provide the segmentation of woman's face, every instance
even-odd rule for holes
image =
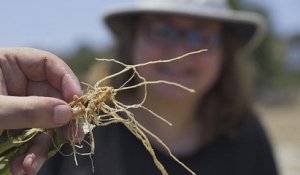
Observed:
[[[148,80],[165,80],[175,82],[196,90],[196,97],[199,98],[213,85],[218,77],[220,71],[222,60],[222,46],[220,41],[221,25],[220,23],[213,21],[199,21],[199,20],[187,17],[160,15],[144,15],[139,21],[133,45],[133,58],[134,64],[161,59],[173,58],[192,51],[203,49],[208,49],[208,52],[192,55],[178,61],[170,63],[166,63],[154,64],[139,68],[140,73]],[[176,87],[168,85],[152,85],[150,90],[162,97],[175,98],[186,98],[191,96],[187,94],[190,94]]]

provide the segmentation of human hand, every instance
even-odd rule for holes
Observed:
[[[42,128],[54,128],[63,126],[70,122],[73,116],[71,109],[67,103],[72,100],[73,95],[81,95],[81,90],[79,81],[69,67],[60,59],[56,56],[48,52],[30,48],[0,48],[0,133],[6,129]],[[26,154],[16,158],[11,164],[11,170],[13,174],[17,174],[21,172],[24,174],[36,174],[38,170],[46,159],[47,154],[51,147],[52,143],[50,138],[42,134],[35,139],[29,148]],[[63,133],[67,137],[69,134],[67,127],[62,127]]]

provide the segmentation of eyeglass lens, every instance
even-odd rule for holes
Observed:
[[[169,24],[163,23],[155,23],[157,24],[148,25],[146,29],[148,34],[148,39],[149,39],[156,44],[163,44],[167,46],[173,46],[178,42],[182,40],[187,44],[187,46],[192,48],[199,49],[206,47],[211,48],[215,48],[218,46],[219,42],[219,35],[217,34],[212,35],[214,36],[205,36],[204,31],[199,28],[197,28],[189,30],[184,31],[175,26]]]

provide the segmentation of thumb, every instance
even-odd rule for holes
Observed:
[[[73,115],[70,106],[65,102],[56,98],[31,96],[27,97],[3,96],[0,95],[0,129],[10,129],[33,128],[50,128],[62,126],[66,124],[71,120]]]

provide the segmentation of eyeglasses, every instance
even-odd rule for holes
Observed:
[[[166,23],[162,22],[158,22],[150,24],[150,23],[143,22],[142,24],[141,24],[146,35],[145,35],[150,42],[156,45],[168,47],[172,47],[179,43],[181,41],[185,41],[184,42],[189,49],[195,49],[193,50],[202,49],[214,49],[218,47],[220,43],[220,36],[217,32],[211,35],[205,34],[205,32],[200,28],[196,28],[188,30],[183,30],[171,24]]]

